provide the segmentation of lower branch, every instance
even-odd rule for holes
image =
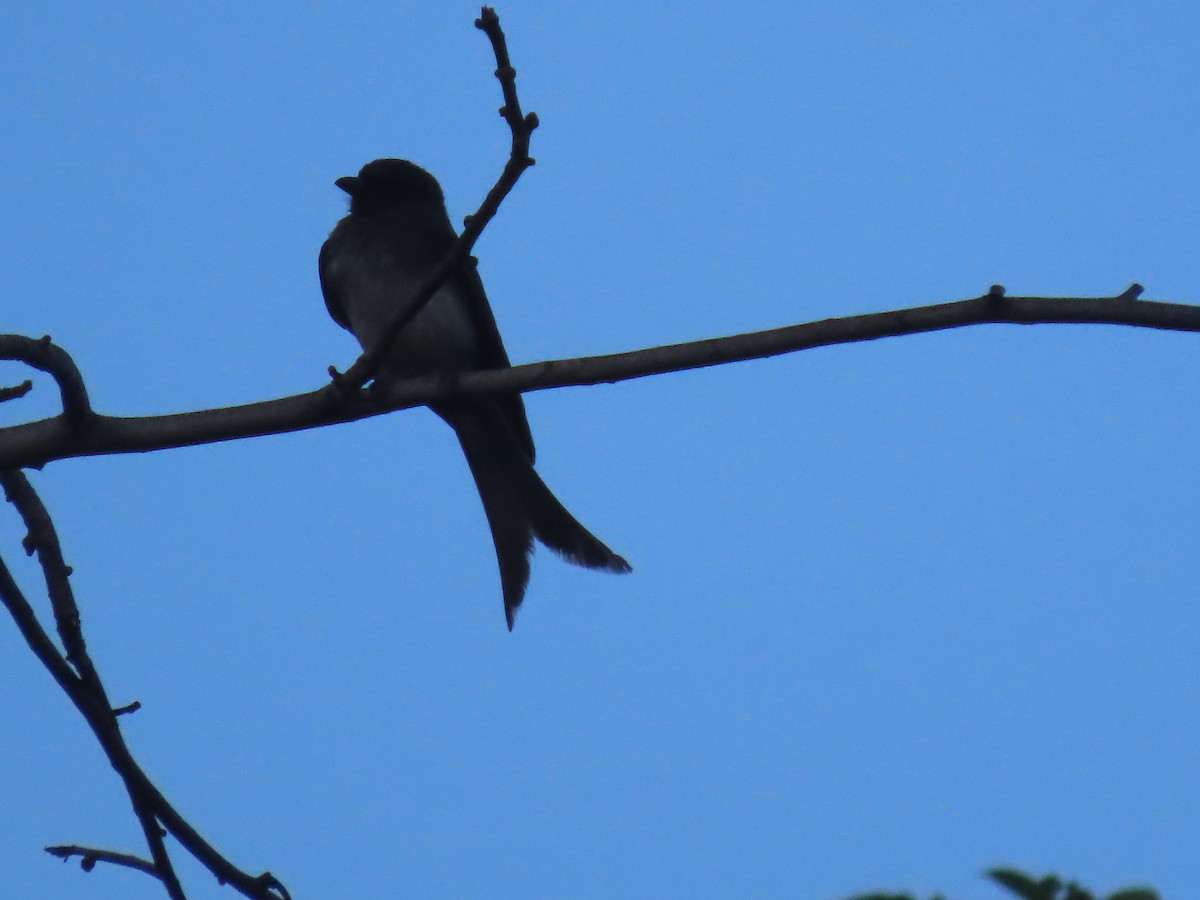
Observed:
[[[65,564],[51,517],[24,473],[14,470],[0,470],[0,483],[29,530],[24,545],[30,554],[36,553],[44,575],[59,632],[67,652],[61,652],[39,622],[32,607],[0,557],[0,601],[8,609],[26,641],[84,717],[112,765],[122,779],[150,850],[152,862],[127,854],[71,846],[47,849],[62,858],[80,855],[85,869],[90,870],[98,860],[146,871],[162,882],[172,900],[186,900],[163,839],[167,831],[221,882],[256,900],[290,900],[287,890],[269,872],[255,877],[232,865],[177,812],[139,766],[125,742],[118,723],[118,712],[128,712],[130,707],[114,710],[83,640],[80,616],[69,584],[70,568]]]

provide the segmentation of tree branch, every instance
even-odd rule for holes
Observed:
[[[999,287],[977,298],[906,309],[835,318],[767,330],[599,356],[541,361],[499,370],[425,376],[398,382],[383,389],[345,394],[332,385],[308,393],[245,405],[150,417],[96,416],[87,432],[76,432],[57,417],[0,429],[0,467],[40,466],[56,459],[157,450],[302,430],[362,419],[459,395],[519,392],[625,381],[642,377],[774,356],[813,348],[983,324],[1113,324],[1186,332],[1200,331],[1200,306],[1138,300],[1142,287],[1135,285],[1112,297],[1005,297]]]
[[[23,383],[9,387],[4,387],[0,388],[0,402],[4,402],[25,396],[33,388],[33,382],[26,379]]]
[[[135,855],[120,852],[74,845],[55,845],[44,848],[47,853],[67,861],[74,856],[79,856],[81,869],[91,872],[97,862],[104,862],[137,870],[158,878],[158,873],[153,863]]]
[[[118,711],[114,710],[83,641],[79,612],[69,584],[70,569],[63,560],[60,544],[50,515],[24,474],[16,470],[0,470],[0,483],[29,530],[23,545],[30,554],[36,553],[45,578],[57,626],[67,653],[61,654],[38,621],[32,608],[0,558],[0,600],[9,610],[31,649],[49,670],[88,723],[115,771],[122,779],[151,851],[153,873],[162,881],[172,900],[186,900],[165,847],[162,826],[223,883],[229,883],[245,896],[261,900],[288,900],[287,890],[268,872],[256,877],[242,871],[223,857],[175,810],[140,767],[126,745],[118,723]],[[97,859],[109,851],[93,851],[89,857]]]

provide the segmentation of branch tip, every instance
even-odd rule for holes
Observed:
[[[28,393],[33,388],[33,382],[28,379],[18,385],[8,387],[0,388],[0,402],[3,402],[14,399],[18,399]]]
[[[111,710],[115,718],[124,715],[132,714],[140,710],[141,705],[140,701],[136,700],[131,703],[121,707]]]
[[[330,383],[336,392],[344,398],[354,393],[357,388],[350,379],[335,366],[331,365],[327,369],[330,379]]]

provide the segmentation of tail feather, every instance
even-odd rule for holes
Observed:
[[[507,625],[511,631],[516,612],[523,599],[530,573],[529,558],[534,537],[572,564],[619,573],[631,572],[630,565],[578,522],[545,485],[498,409],[492,403],[481,401],[437,408],[437,412],[454,427],[480,495],[493,538],[499,565]]]

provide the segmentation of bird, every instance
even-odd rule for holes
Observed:
[[[352,333],[366,352],[373,348],[425,278],[458,240],[438,180],[411,160],[383,158],[365,164],[356,175],[341,177],[333,183],[349,195],[349,213],[337,223],[319,251],[319,279],[327,310],[335,322]],[[510,632],[528,584],[534,537],[571,564],[616,573],[631,572],[631,566],[577,521],[548,488],[534,469],[535,448],[521,394],[516,393],[453,397],[432,402],[429,407],[454,429],[482,502],[497,556],[506,622]],[[433,373],[457,373],[511,366],[474,260],[469,258],[456,266],[423,309],[406,324],[387,352],[375,378],[382,383]]]

